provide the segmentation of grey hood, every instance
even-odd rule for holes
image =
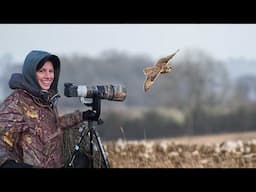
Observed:
[[[12,89],[23,89],[27,91],[33,95],[37,97],[39,97],[47,101],[51,100],[52,97],[58,94],[58,83],[60,72],[60,59],[55,55],[53,55],[45,51],[36,50],[32,50],[26,57],[23,64],[22,73],[13,73],[9,81],[9,87]],[[48,91],[42,90],[36,78],[36,69],[40,62],[45,62],[50,60],[53,64],[54,68],[54,80],[49,90]]]

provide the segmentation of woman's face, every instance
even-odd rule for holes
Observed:
[[[53,65],[51,61],[47,61],[36,73],[36,77],[38,82],[40,86],[43,90],[49,90],[54,79],[54,70]]]

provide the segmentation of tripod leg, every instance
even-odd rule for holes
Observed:
[[[97,142],[97,145],[99,148],[102,159],[103,157],[104,168],[108,168],[110,167],[108,159],[105,151],[100,138],[97,132],[93,129],[93,134]]]
[[[64,167],[69,168],[86,168],[90,167],[90,161],[88,155],[80,151],[80,146],[84,137],[88,132],[89,131],[84,128],[86,128],[85,124],[79,128],[79,132],[81,132],[81,133],[79,140],[77,144],[75,144],[70,160],[67,161]],[[80,130],[81,128],[81,131]]]
[[[92,169],[94,166],[94,150],[93,146],[94,148],[93,137],[92,131],[93,129],[93,122],[92,121],[88,121],[89,132],[90,140],[90,149],[91,163],[90,164]]]
[[[77,150],[74,150],[72,153],[69,163],[68,161],[67,164],[66,163],[65,167],[74,167],[74,161],[78,152]]]

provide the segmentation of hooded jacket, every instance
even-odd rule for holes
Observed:
[[[59,117],[56,104],[59,97],[58,90],[58,83],[60,71],[60,61],[58,57],[49,53],[44,51],[34,50],[29,53],[26,57],[23,64],[22,73],[13,73],[9,81],[9,87],[14,90],[12,94],[6,98],[4,102],[0,106],[0,165],[4,163],[7,160],[14,160],[18,163],[20,162],[29,164],[35,167],[54,168],[62,167],[64,164],[62,154],[63,132],[63,128],[71,127],[82,122],[82,112],[76,111],[76,112]],[[36,70],[39,63],[49,61],[53,62],[54,72],[54,79],[49,90],[48,91],[42,90],[36,78]]]

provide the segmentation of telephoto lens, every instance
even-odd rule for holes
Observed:
[[[66,83],[64,84],[65,88],[64,91],[64,95],[68,97],[83,97],[88,98],[99,97],[100,99],[104,99],[114,101],[123,101],[126,99],[127,93],[127,89],[123,86],[120,84],[112,85],[114,84],[102,85],[89,86],[85,85],[75,85],[71,83]]]

